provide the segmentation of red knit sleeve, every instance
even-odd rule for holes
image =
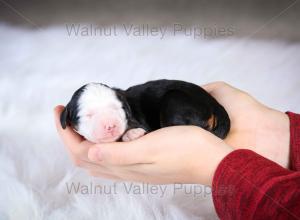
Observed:
[[[287,112],[288,117],[289,115],[290,123],[290,169],[293,170],[300,171],[300,114],[296,114],[291,112]]]
[[[232,152],[225,157],[220,163],[215,172],[212,187],[212,191],[215,208],[219,217],[224,220],[241,219],[289,219],[300,219],[300,172],[297,172],[285,169],[277,164],[249,150],[241,149]]]

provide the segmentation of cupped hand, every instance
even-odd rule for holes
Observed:
[[[225,142],[236,149],[240,148],[244,148],[252,150],[265,157],[276,162],[282,166],[287,168],[289,159],[289,140],[290,136],[289,131],[289,118],[285,113],[272,109],[260,103],[248,94],[229,85],[223,82],[216,82],[201,86],[208,91],[211,95],[215,97],[220,104],[222,104],[228,113],[231,120],[231,128]]]
[[[55,116],[57,129],[66,147],[70,153],[73,160],[76,165],[86,169],[91,175],[105,178],[127,180],[159,184],[178,183],[199,183],[207,185],[211,185],[214,172],[220,162],[232,149],[222,140],[210,133],[200,128],[193,126],[177,126],[160,129],[150,133],[136,140],[128,142],[119,142],[100,144],[94,144],[83,139],[69,127],[65,130],[61,128],[59,121],[59,116],[63,108],[62,106],[55,107]]]
[[[231,120],[231,129],[225,141],[225,142],[208,132],[197,127],[191,126],[179,126],[164,128],[150,133],[134,141],[124,143],[120,142],[105,144],[94,144],[84,139],[69,127],[62,129],[59,120],[59,116],[64,106],[59,106],[55,108],[55,117],[57,129],[75,165],[86,169],[91,175],[113,179],[129,180],[153,183],[198,183],[210,185],[215,170],[220,161],[229,153],[234,149],[244,148],[252,150],[276,162],[284,167],[288,167],[289,155],[289,120],[286,114],[267,107],[256,100],[248,94],[222,82],[217,82],[202,86],[223,105],[227,111]]]

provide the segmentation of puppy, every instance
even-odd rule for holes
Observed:
[[[65,129],[68,125],[91,142],[98,143],[118,141],[130,141],[138,138],[149,132],[165,127],[179,125],[195,125],[211,132],[222,139],[226,137],[230,129],[230,120],[228,115],[224,108],[208,93],[203,89],[197,85],[179,80],[156,80],[131,87],[126,90],[122,90],[117,88],[111,88],[106,85],[99,83],[90,83],[81,87],[75,92],[63,111],[60,118],[61,125]]]

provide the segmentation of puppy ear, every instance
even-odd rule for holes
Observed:
[[[63,129],[65,129],[67,125],[68,117],[68,109],[69,108],[65,107],[60,116],[60,122]]]
[[[131,109],[127,100],[126,95],[124,91],[116,88],[112,88],[115,90],[117,97],[119,100],[120,102],[121,100],[122,105],[127,117],[130,118],[132,115]]]

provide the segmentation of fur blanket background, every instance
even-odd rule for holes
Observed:
[[[103,82],[109,85],[123,88],[150,80],[162,78],[179,79],[193,82],[201,85],[211,81],[223,80],[250,93],[263,103],[283,111],[289,110],[300,112],[300,75],[299,70],[300,44],[276,41],[267,41],[244,39],[195,40],[186,36],[166,36],[163,40],[156,37],[142,37],[126,36],[120,29],[120,35],[111,37],[87,36],[69,36],[65,27],[54,27],[37,31],[0,24],[0,183],[0,219],[127,219],[216,219],[209,188],[196,185],[167,185],[164,193],[157,185],[153,188],[149,185],[133,183],[119,183],[90,177],[82,170],[73,166],[55,130],[52,110],[56,104],[66,104],[73,92],[82,85],[90,81]]]

